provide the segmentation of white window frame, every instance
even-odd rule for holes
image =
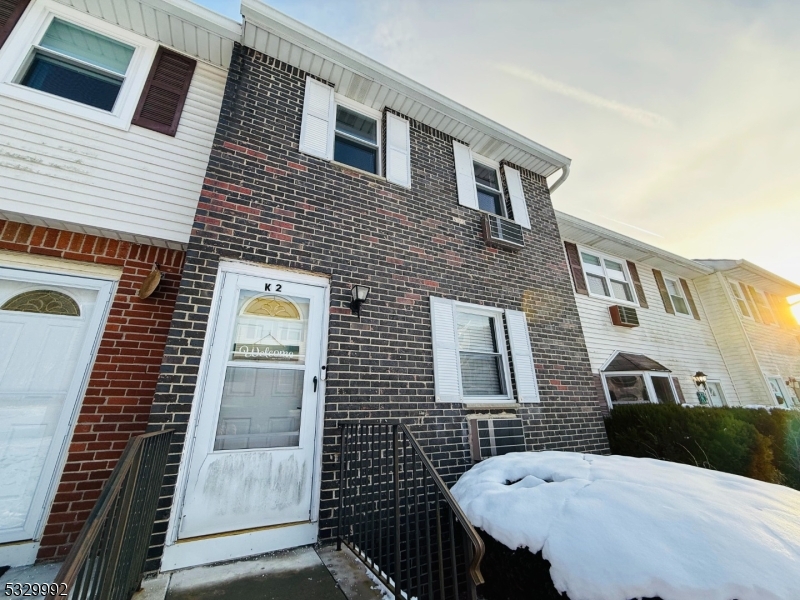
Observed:
[[[734,302],[741,317],[753,321],[754,319],[751,306],[749,305],[742,289],[742,286],[740,282],[726,278],[726,280],[729,285],[728,292],[732,297]],[[746,315],[742,310],[740,302],[743,303],[747,311]]]
[[[376,121],[376,141],[377,145],[376,164],[376,172],[374,173],[335,160],[335,158],[331,158],[331,162],[346,168],[375,177],[385,179],[383,172],[383,141],[382,137],[383,123],[383,113],[380,111],[359,103],[337,93],[334,93],[334,106],[329,125],[329,133],[332,144],[331,157],[335,156],[336,123],[337,111],[339,105],[353,112]],[[345,137],[353,139],[360,143],[365,144],[364,140],[360,140],[345,133],[340,133]]]
[[[578,245],[578,251],[586,287],[590,297],[606,301],[612,304],[622,304],[635,307],[639,307],[638,297],[636,291],[626,260],[601,252],[591,248]],[[589,270],[583,259],[584,252],[599,258],[601,263],[600,269],[601,269],[610,293],[613,293],[611,285],[611,278],[607,272],[604,261],[607,259],[621,264],[628,285],[632,295],[633,301],[628,301],[625,299],[619,299],[612,296],[605,296],[592,292],[589,282]],[[595,265],[588,265],[588,267],[597,268]],[[596,273],[591,273],[593,275],[600,275]]]
[[[128,130],[158,47],[158,43],[51,0],[43,0],[31,4],[16,26],[0,51],[0,95],[57,112],[89,120],[124,130]],[[133,47],[134,51],[113,109],[111,112],[22,85],[19,81],[24,75],[33,57],[34,51],[52,21],[56,16],[62,20]]]
[[[757,297],[761,298],[764,307],[769,313],[772,319],[772,322],[768,323],[764,321],[762,314],[762,307],[757,300],[755,296],[753,301],[759,313],[759,317],[761,318],[762,324],[770,326],[779,327],[779,323],[777,317],[774,312],[771,304],[765,293],[760,290],[753,288]]]
[[[690,305],[685,293],[679,277],[666,273],[662,272],[663,277],[671,305],[676,316],[694,319]],[[683,299],[688,313],[683,313],[678,311],[673,300],[672,296],[666,283],[668,280],[674,282],[679,295]]]
[[[494,319],[494,330],[501,360],[503,370],[502,377],[505,388],[507,394],[498,396],[468,396],[464,394],[460,355],[460,350],[456,344],[458,359],[457,364],[462,403],[468,404],[478,403],[476,404],[498,403],[502,404],[514,402],[509,360],[506,345],[504,310],[497,308],[455,301],[454,326],[457,334],[457,320],[459,312],[488,316]]]
[[[671,373],[667,372],[651,371],[618,371],[613,372],[601,372],[601,379],[607,403],[609,408],[613,408],[613,404],[611,399],[606,377],[627,376],[642,376],[645,383],[645,387],[649,397],[649,402],[653,404],[659,404],[655,390],[652,381],[652,377],[660,377],[665,378],[669,381],[670,388],[677,404],[680,404],[680,397],[677,392]],[[624,405],[629,403],[621,403]]]
[[[503,188],[503,181],[499,162],[497,162],[472,152],[471,153],[473,168],[473,175],[476,191],[476,198],[478,191],[482,188],[492,191],[499,191],[502,213],[500,216],[507,219],[511,219],[508,214],[508,208],[506,204],[506,197]],[[484,167],[494,170],[498,181],[499,190],[493,190],[487,186],[480,184],[474,176],[474,163],[477,163]],[[481,209],[479,204],[477,211],[491,215],[498,216],[494,213]]]

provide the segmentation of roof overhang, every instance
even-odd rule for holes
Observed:
[[[605,373],[646,371],[659,372],[671,372],[668,368],[644,355],[631,353],[617,352],[604,366],[601,371]]]
[[[82,0],[56,0],[63,4],[150,39],[207,63],[225,69],[229,67],[234,43],[241,39],[241,28],[240,24],[188,0],[96,0],[89,2]]]
[[[713,273],[712,269],[696,262],[600,226],[556,210],[556,215],[562,239],[574,242],[581,245],[590,247],[617,257],[648,265],[652,267],[687,279],[691,279]]]
[[[530,140],[443,96],[270,7],[259,0],[242,0],[241,10],[244,18],[243,44],[333,84],[337,93],[377,110],[388,107],[470,145],[476,153],[498,162],[504,160],[546,177],[570,164],[570,159]]]
[[[731,278],[752,286],[757,289],[785,297],[800,294],[800,286],[746,260],[742,259],[737,260],[719,259],[700,259],[695,262],[722,273]]]

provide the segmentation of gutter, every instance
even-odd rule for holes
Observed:
[[[550,194],[551,194],[566,181],[570,173],[570,165],[565,163],[562,167],[562,171],[561,175],[558,180],[555,181],[549,190]]]

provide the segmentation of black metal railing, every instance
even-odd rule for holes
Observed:
[[[392,591],[396,599],[443,600],[475,600],[476,586],[484,582],[479,568],[484,552],[483,542],[464,514],[447,487],[407,427],[400,423],[349,422],[340,424],[340,473],[337,548],[344,544]]]
[[[71,600],[128,600],[140,587],[172,435],[172,430],[136,436],[129,441],[80,534],[55,579],[58,595],[49,595],[48,599],[64,598],[60,593],[67,588]]]

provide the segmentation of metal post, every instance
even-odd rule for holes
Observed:
[[[342,532],[343,495],[344,485],[343,479],[344,475],[344,455],[345,443],[344,436],[345,426],[340,424],[340,459],[339,482],[338,522],[337,529],[337,550],[341,550]]]
[[[393,450],[394,484],[394,505],[395,517],[394,521],[395,537],[394,543],[395,555],[395,563],[394,567],[395,575],[394,580],[395,586],[395,600],[402,600],[400,576],[401,566],[400,541],[400,516],[399,493],[399,464],[398,441],[398,426],[394,424],[392,428],[393,434]]]

